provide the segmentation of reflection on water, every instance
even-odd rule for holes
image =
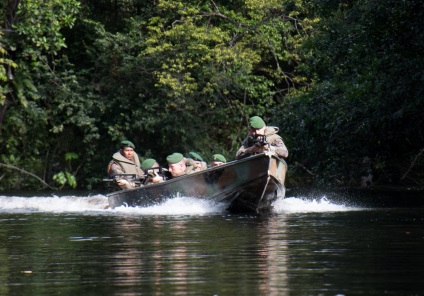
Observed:
[[[350,295],[354,294],[373,295],[420,295],[424,289],[421,279],[424,265],[424,209],[353,207],[324,198],[289,198],[277,201],[274,213],[267,216],[233,215],[226,213],[220,205],[185,197],[176,198],[162,205],[149,208],[107,208],[106,196],[96,195],[84,197],[12,197],[0,196],[0,295],[189,295]]]

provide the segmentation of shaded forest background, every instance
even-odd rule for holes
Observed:
[[[94,189],[101,187],[108,162],[122,139],[129,139],[135,143],[137,152],[143,157],[153,157],[163,164],[167,154],[174,152],[197,151],[208,161],[215,152],[232,159],[247,131],[247,119],[253,115],[261,115],[268,124],[278,126],[289,151],[289,187],[301,184],[359,186],[366,176],[373,176],[373,184],[424,185],[424,179],[424,50],[424,2],[420,0],[360,0],[356,1],[304,0],[147,1],[141,0],[3,0],[0,5],[2,15],[0,29],[0,189],[39,189],[47,187]]]

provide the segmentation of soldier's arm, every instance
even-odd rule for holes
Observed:
[[[236,159],[241,159],[245,157],[249,156],[256,153],[260,153],[263,152],[263,148],[260,144],[259,146],[254,145],[250,147],[248,145],[248,140],[247,138],[243,141],[242,145],[236,154]]]
[[[121,166],[118,164],[114,162],[112,163],[111,163],[109,167],[108,174],[110,178],[114,178],[114,176],[121,174],[125,174],[125,173]],[[116,178],[115,183],[122,189],[130,189],[135,187],[135,183],[124,178]]]
[[[109,178],[114,178],[114,176],[125,173],[122,168],[121,166],[114,162],[112,162],[109,166],[108,170],[108,174]]]
[[[288,158],[288,150],[281,137],[279,137],[271,143],[270,144],[269,150],[273,151],[280,157]]]

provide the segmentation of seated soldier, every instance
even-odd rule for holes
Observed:
[[[288,157],[288,152],[287,148],[284,143],[282,138],[277,134],[278,130],[278,127],[267,127],[265,123],[261,117],[257,116],[254,116],[249,119],[249,133],[245,140],[242,143],[242,145],[236,154],[236,158],[239,159],[252,155],[261,153],[265,151],[273,151],[280,157]]]
[[[140,179],[143,179],[144,173],[140,166],[139,158],[137,154],[134,150],[135,146],[131,141],[125,140],[120,143],[120,150],[113,155],[112,159],[109,164],[107,172],[109,178],[115,179],[115,189],[119,190],[124,189],[130,189],[141,185]],[[135,176],[134,180],[126,178],[125,176],[119,176],[125,174],[131,174]]]
[[[147,175],[143,183],[145,185],[156,183],[164,182],[166,180],[165,179],[162,173],[162,169],[159,164],[155,159],[148,158],[141,163],[141,167],[146,174]]]
[[[198,153],[194,152],[189,152],[187,158],[192,159],[193,161],[194,167],[194,171],[201,171],[207,168],[207,164],[206,163]]]
[[[213,167],[222,165],[226,163],[227,162],[225,157],[223,155],[219,154],[215,154],[214,156],[213,154],[212,167]]]
[[[173,178],[196,172],[194,170],[193,164],[188,161],[187,160],[181,153],[173,153],[166,158],[169,167],[168,168],[169,172]]]

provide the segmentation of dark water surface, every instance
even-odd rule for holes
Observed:
[[[72,196],[23,197],[0,196],[0,295],[424,295],[424,207],[355,207],[346,202],[330,201],[320,196],[315,199],[293,197],[277,201],[274,213],[267,216],[233,215],[226,213],[220,206],[187,198],[176,198],[163,205],[145,209],[128,208],[106,209],[107,199],[102,195],[80,197]]]

